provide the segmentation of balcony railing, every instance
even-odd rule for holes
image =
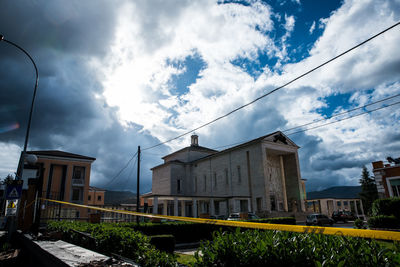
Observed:
[[[72,179],[72,185],[75,186],[84,186],[85,184],[85,180],[83,179]]]

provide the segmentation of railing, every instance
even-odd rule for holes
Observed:
[[[75,186],[84,186],[85,184],[85,180],[83,179],[72,179],[72,185]]]

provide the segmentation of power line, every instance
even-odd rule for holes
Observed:
[[[320,125],[309,128],[295,132],[287,134],[287,135],[291,135],[307,131],[325,126],[339,122],[346,120],[363,115],[386,108],[399,104],[400,104],[400,101],[388,105],[371,110],[366,111],[362,113],[356,115],[341,119],[335,121]]]
[[[175,137],[147,148],[142,149],[142,151],[148,150],[154,148],[172,141],[182,137],[193,132],[211,124],[236,112],[250,105],[271,94],[285,87],[298,80],[320,68],[326,65],[344,55],[361,46],[379,36],[400,24],[398,21],[397,23],[376,34],[362,42],[332,58],[304,73],[300,75],[286,83],[274,89],[267,93],[262,95],[251,101],[229,112],[210,121],[195,128]]]
[[[373,102],[360,107],[359,107],[336,114],[326,118],[317,120],[301,125],[281,131],[283,132],[287,132],[294,129],[300,128],[323,121],[326,121],[335,117],[349,113],[356,110],[362,109],[369,106],[389,100],[396,97],[400,96],[400,94],[397,94],[374,102]],[[392,104],[391,104],[368,111],[352,116],[322,125],[323,126],[317,126],[304,130],[291,133],[290,133],[286,135],[291,135],[297,133],[304,132],[313,129],[321,127],[327,125],[335,123],[340,121],[345,120],[362,115],[369,113],[388,107],[398,104],[400,102],[396,102]],[[228,147],[244,143],[250,140],[244,140],[246,141],[242,141],[222,146],[212,148],[212,149],[216,149],[226,147]]]
[[[108,183],[103,186],[103,187],[107,187],[109,185],[118,177],[119,177],[119,176],[128,166],[130,162],[134,159],[137,154],[137,151],[130,159],[122,169],[120,169],[120,170]]]
[[[329,119],[342,115],[361,109],[362,109],[375,104],[386,101],[393,98],[400,96],[400,94],[398,94],[393,96],[392,96],[378,101],[367,104],[363,106],[359,107],[349,110],[333,115],[327,118],[324,118],[313,121],[302,125],[287,129],[286,129],[281,132],[285,132],[290,131],[295,129],[304,127],[315,123]]]

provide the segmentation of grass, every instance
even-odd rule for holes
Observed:
[[[178,263],[183,264],[190,267],[195,263],[195,257],[192,255],[183,254],[179,253],[175,253],[178,257],[177,259]]]

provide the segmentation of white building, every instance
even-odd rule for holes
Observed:
[[[304,194],[301,178],[297,151],[299,147],[279,131],[274,133],[261,137],[225,150],[219,151],[199,146],[197,135],[191,135],[191,145],[163,157],[164,163],[152,168],[152,193],[142,197],[153,203],[153,213],[169,215],[201,217],[206,217],[212,215],[227,215],[233,212],[257,212],[268,216],[272,213],[279,213],[305,211]]]

